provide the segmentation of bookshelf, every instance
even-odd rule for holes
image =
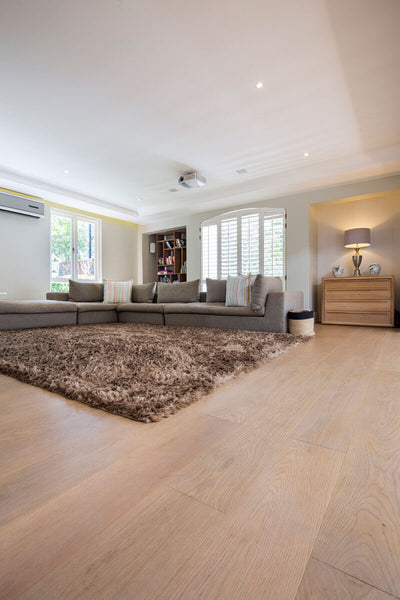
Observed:
[[[162,282],[171,283],[175,281],[180,282],[185,282],[187,269],[186,246],[186,228],[182,228],[174,231],[160,232],[156,234],[156,257],[157,281]]]

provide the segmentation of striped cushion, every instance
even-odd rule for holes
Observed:
[[[104,303],[126,303],[131,301],[132,286],[133,282],[132,280],[126,281],[114,281],[104,280]]]
[[[226,287],[226,299],[225,306],[250,306],[251,290],[251,286],[255,278],[250,275],[240,275],[235,277],[229,276],[228,275]]]

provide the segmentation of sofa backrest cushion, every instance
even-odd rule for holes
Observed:
[[[81,282],[70,279],[69,282],[69,300],[73,302],[102,302],[104,293],[104,285],[101,283],[93,283]]]
[[[207,278],[206,281],[207,291],[206,302],[225,302],[226,296],[226,280],[213,279]]]
[[[193,281],[180,283],[158,283],[157,290],[157,303],[180,303],[197,302],[199,301],[200,285],[200,280],[198,279]]]
[[[104,280],[104,303],[127,303],[131,301],[132,295],[132,280],[124,281],[116,281]]]
[[[136,285],[132,285],[132,302],[141,303],[153,303],[156,290],[156,281],[151,283]]]
[[[257,311],[261,310],[265,305],[267,296],[269,292],[274,291],[282,291],[282,280],[278,277],[267,277],[258,273],[255,280],[251,291],[251,295],[250,306],[252,310]]]

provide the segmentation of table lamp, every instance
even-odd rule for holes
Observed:
[[[370,246],[370,228],[353,228],[355,229],[346,230],[344,233],[344,247],[349,248],[355,249],[355,253],[352,257],[353,264],[355,268],[354,271],[353,276],[361,276],[360,267],[362,261],[362,257],[359,253],[359,249]]]

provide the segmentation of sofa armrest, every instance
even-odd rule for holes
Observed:
[[[263,318],[266,323],[265,331],[284,333],[288,331],[287,315],[290,310],[302,310],[304,302],[303,292],[279,291],[275,291],[273,292],[269,292],[267,296],[265,314]]]
[[[46,299],[49,300],[64,301],[68,301],[69,299],[69,295],[68,293],[58,292],[50,292],[46,293]]]

